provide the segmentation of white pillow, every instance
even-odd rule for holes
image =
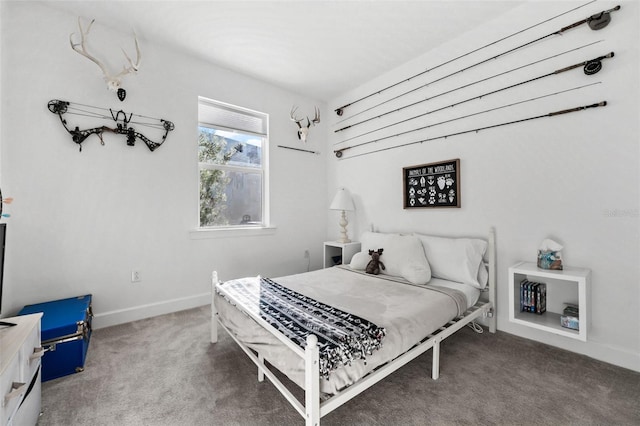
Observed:
[[[373,250],[383,249],[383,253],[380,257],[380,261],[385,265],[385,269],[380,268],[382,274],[402,277],[414,284],[426,284],[431,278],[431,270],[420,241],[416,236],[368,232],[364,232],[361,237],[361,252],[355,255],[356,263],[352,268],[361,266],[363,255],[368,259],[363,270],[370,259],[368,251]]]
[[[480,264],[478,274],[478,283],[480,284],[480,288],[482,289],[486,287],[488,283],[488,279],[489,277],[487,265],[486,265],[483,260]]]
[[[367,253],[363,252],[359,252],[355,254],[354,254],[351,260],[350,267],[352,269],[357,270],[361,270],[361,271],[365,270],[368,263],[371,259],[368,254],[368,251]]]
[[[432,276],[452,281],[468,284],[483,290],[486,285],[485,271],[480,271],[482,260],[488,245],[486,240],[465,238],[454,238],[438,237],[415,233],[422,243],[427,258],[431,268]]]

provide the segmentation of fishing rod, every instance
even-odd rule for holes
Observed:
[[[424,116],[474,100],[478,99],[516,87],[551,76],[556,75],[583,66],[585,74],[592,75],[598,72],[602,68],[601,59],[611,58],[615,55],[613,51],[608,54],[597,58],[572,65],[517,83],[476,96],[451,104],[416,115],[394,123],[377,128],[354,137],[359,137],[400,124],[407,122],[420,117]],[[404,108],[402,108],[368,119],[357,124],[359,124],[379,118],[390,113],[399,111]]]
[[[278,147],[292,150],[305,152],[315,154],[320,154],[320,152],[310,150],[299,148],[292,147],[280,145],[277,145]]]
[[[445,139],[451,137],[484,130],[510,125],[547,117],[551,117],[598,107],[602,107],[607,105],[607,101],[603,101],[594,104],[572,108],[541,115],[526,118],[487,126],[463,131],[448,134],[410,142],[394,146],[379,149],[349,156],[343,159],[348,159],[393,149],[431,141],[441,139]],[[338,156],[336,151],[336,155],[339,159],[342,155]]]
[[[428,101],[436,98],[479,83],[487,81],[494,78],[508,74],[545,61],[601,42],[604,40],[599,40],[594,42],[565,51],[539,60],[490,76],[449,90],[411,103],[367,119],[336,130],[333,133],[337,133],[358,125],[384,116]],[[368,132],[363,134],[344,139],[343,142],[362,136],[371,132]],[[430,82],[418,88],[419,89],[434,82]],[[398,98],[401,95],[388,100],[390,101]],[[364,112],[374,107],[361,111]]]
[[[602,83],[600,82],[596,82],[589,84],[547,94],[516,102],[492,108],[485,110],[454,118],[423,126],[413,129],[361,143],[350,146],[334,151],[336,157],[340,158],[346,150],[392,138],[430,128],[440,125],[467,118],[502,109],[552,96],[580,89]]]
[[[555,19],[595,2],[597,0],[592,0],[592,1],[559,14],[528,27],[515,32],[509,35],[489,43],[463,54],[448,60],[433,67],[425,70],[406,79],[388,86],[380,90],[367,95],[340,107],[334,110],[338,116],[343,116],[343,110],[348,107],[371,97],[375,95],[409,81],[424,74],[469,55],[510,38]]]
[[[564,27],[556,31],[521,45],[479,62],[443,77],[446,78],[510,53],[514,51],[556,35],[559,35],[566,31],[587,23],[592,30],[598,30],[607,26],[611,19],[610,14],[611,12],[619,10],[619,5],[611,9],[603,11]],[[533,28],[551,20],[585,6],[591,3],[587,3],[534,25],[492,42],[449,60],[431,68],[425,70],[399,82],[395,83],[340,107],[334,110],[338,116],[342,116],[345,109],[355,104],[413,79],[424,74],[490,46]]]

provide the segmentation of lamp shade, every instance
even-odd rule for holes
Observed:
[[[330,210],[354,211],[355,207],[351,195],[348,190],[344,188],[340,188],[337,192],[330,206]]]

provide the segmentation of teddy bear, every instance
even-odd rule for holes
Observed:
[[[366,273],[371,274],[378,275],[380,272],[380,267],[383,271],[386,269],[384,263],[380,261],[380,257],[383,252],[382,248],[376,251],[372,250],[369,250],[369,254],[372,258],[367,265],[365,271]]]

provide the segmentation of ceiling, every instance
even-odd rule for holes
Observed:
[[[323,101],[327,101],[436,47],[440,44],[521,4],[516,0],[498,1],[427,0],[415,1],[340,0],[220,1],[51,1],[47,5],[87,18],[91,18],[115,29],[128,32],[133,28],[140,38],[184,51],[218,65],[268,82],[291,91]]]

